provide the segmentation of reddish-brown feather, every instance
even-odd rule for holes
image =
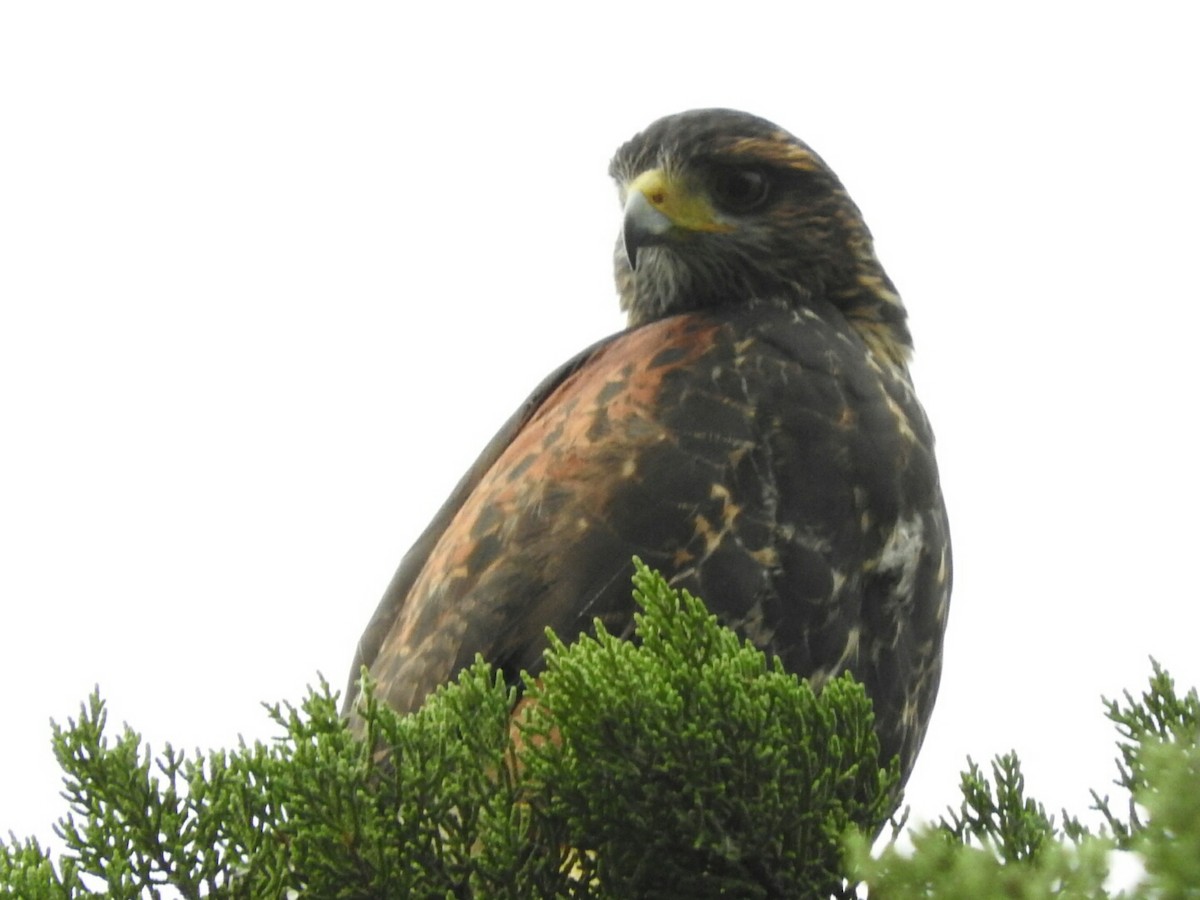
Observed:
[[[507,549],[518,548],[527,537],[515,531],[533,519],[545,532],[536,537],[551,548],[591,529],[603,528],[602,514],[616,481],[633,477],[641,450],[671,438],[660,420],[660,393],[664,376],[694,363],[712,348],[717,323],[684,315],[622,333],[602,345],[545,397],[488,467],[432,547],[378,651],[373,675],[393,706],[416,708],[428,690],[450,678],[461,663],[467,620],[473,613],[489,614],[483,605],[442,600],[465,595],[498,564],[512,565]],[[542,617],[524,611],[520,635],[501,642],[540,644],[543,627],[564,622],[563,609]],[[614,560],[623,572],[629,568],[628,553]],[[542,573],[529,573],[531,591]],[[412,663],[423,658],[422,671],[415,672]],[[469,653],[487,651],[487,646],[476,646]],[[494,547],[494,552],[481,553],[482,546]],[[498,631],[514,626],[498,622]]]
[[[722,619],[818,687],[842,671],[853,671],[873,697],[883,754],[899,756],[906,776],[919,748],[936,693],[951,581],[950,541],[929,428],[904,366],[910,345],[903,306],[874,255],[867,228],[834,175],[801,142],[763,121],[730,111],[700,111],[662,120],[619,150],[612,170],[623,190],[648,167],[699,161],[689,184],[701,192],[714,153],[728,165],[765,166],[778,177],[778,198],[725,233],[651,241],[637,273],[618,251],[617,284],[634,328],[597,343],[552,374],[500,430],[405,557],[360,642],[345,706],[351,712],[360,666],[368,666],[381,698],[400,711],[411,710],[480,654],[516,685],[520,671],[540,672],[547,626],[569,641],[599,618],[612,633],[628,634],[634,617],[628,578],[634,553],[698,596]]]

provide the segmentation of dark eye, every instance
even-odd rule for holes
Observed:
[[[759,169],[722,166],[713,169],[711,178],[710,189],[713,200],[722,210],[737,214],[750,212],[765,203],[770,193],[771,184],[766,174]]]

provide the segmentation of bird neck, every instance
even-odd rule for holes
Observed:
[[[681,265],[671,255],[651,256],[635,276],[620,251],[616,257],[616,282],[622,310],[627,313],[629,327],[637,327],[671,315],[726,306],[771,305],[820,307],[825,302],[837,309],[880,362],[905,367],[912,353],[912,339],[906,323],[907,313],[896,290],[876,258],[869,235],[864,228],[849,238],[844,267],[806,272],[792,281],[782,280],[765,288],[745,281],[697,278],[698,273],[689,266]]]
[[[826,285],[826,295],[839,308],[875,355],[896,365],[905,366],[912,355],[912,338],[907,323],[907,312],[899,295],[876,255],[872,237],[856,208],[850,203],[842,214],[847,259],[852,262],[837,280]]]
[[[912,339],[907,323],[907,313],[889,278],[879,269],[877,273],[859,271],[851,284],[830,290],[830,298],[875,355],[895,365],[905,366],[912,355]]]

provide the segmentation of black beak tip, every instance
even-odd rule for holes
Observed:
[[[638,242],[635,230],[627,225],[623,230],[622,237],[623,250],[628,260],[631,270],[636,271],[638,259]]]

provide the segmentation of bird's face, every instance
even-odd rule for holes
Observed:
[[[615,253],[616,279],[622,305],[633,327],[678,312],[734,304],[761,302],[805,303],[820,298],[848,311],[884,303],[894,308],[886,317],[898,322],[904,342],[903,309],[874,254],[870,234],[858,210],[828,166],[800,140],[765,120],[732,110],[696,110],[660,119],[617,150],[610,168],[624,206],[624,222]]]

